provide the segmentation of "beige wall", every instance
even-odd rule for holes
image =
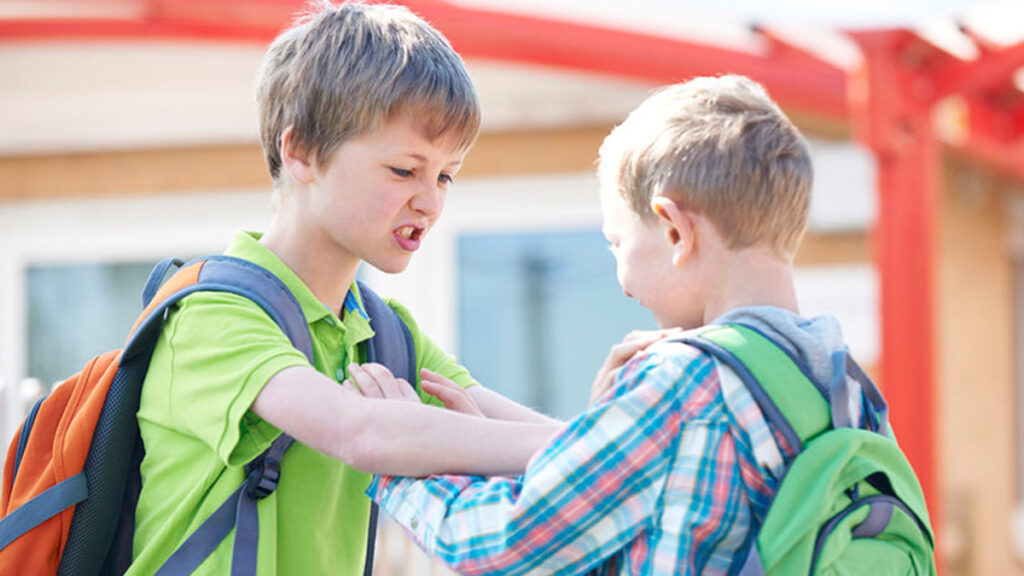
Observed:
[[[982,169],[961,161],[947,161],[939,240],[937,305],[938,309],[937,338],[939,453],[946,529],[939,535],[946,548],[947,576],[1024,574],[1024,569],[1012,550],[1011,517],[1017,505],[1015,484],[1019,448],[1016,444],[1016,395],[1014,381],[1013,273],[1009,246],[1007,186]]]
[[[255,144],[22,156],[0,157],[0,202],[52,198],[134,195],[158,192],[189,191],[269,187],[270,183],[259,146]],[[460,176],[500,176],[514,174],[570,173],[593,170],[599,144],[611,126],[598,126],[568,130],[492,133],[482,135],[470,153]]]

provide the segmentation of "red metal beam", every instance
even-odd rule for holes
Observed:
[[[935,97],[940,98],[953,94],[967,94],[991,89],[1012,79],[1014,73],[1024,65],[1024,41],[993,51],[984,52],[979,58],[969,61],[951,59],[943,66],[931,74],[935,89]]]
[[[963,141],[951,143],[953,149],[990,166],[1010,176],[1024,180],[1024,102],[1019,102],[1012,108],[1001,106],[995,107],[975,101],[968,101],[965,132]]]
[[[437,0],[408,0],[403,3],[440,29],[464,57],[535,64],[663,83],[675,82],[695,76],[734,73],[747,75],[761,82],[782,105],[844,120],[847,115],[846,77],[842,70],[799,54],[757,54],[638,32],[462,6]],[[305,5],[301,0],[266,0],[254,3],[241,3],[236,0],[149,0],[143,18],[116,20],[34,20],[0,21],[0,40],[71,38],[192,38],[268,42],[290,21],[292,12]]]
[[[890,406],[892,423],[903,449],[919,477],[927,499],[933,527],[940,532],[942,525],[935,428],[936,400],[934,349],[934,281],[936,241],[935,231],[939,206],[939,147],[932,132],[931,115],[933,101],[924,97],[929,91],[919,87],[924,80],[919,71],[906,65],[905,50],[919,47],[914,36],[905,29],[856,34],[865,56],[864,67],[854,80],[862,86],[861,97],[852,105],[855,133],[875,154],[878,161],[878,219],[876,223],[876,261],[880,278],[881,328],[881,383]]]
[[[250,27],[241,27],[229,22],[219,23],[150,19],[140,21],[115,19],[95,19],[72,21],[47,19],[43,20],[0,21],[0,41],[71,40],[170,40],[179,39],[266,43],[276,32]]]

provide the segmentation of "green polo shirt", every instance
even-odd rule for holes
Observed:
[[[153,355],[142,392],[138,421],[147,453],[141,467],[143,486],[137,510],[132,576],[152,574],[205,519],[225,501],[244,479],[243,465],[267,448],[280,431],[248,410],[268,380],[283,369],[309,363],[258,305],[239,295],[208,292],[187,296],[170,314]],[[283,460],[281,481],[276,491],[259,503],[259,575],[362,574],[370,503],[363,493],[372,477],[296,442]],[[346,378],[344,367],[353,360],[362,360],[357,344],[373,336],[355,283],[350,287],[342,319],[324,306],[291,270],[259,242],[257,234],[238,232],[226,253],[261,265],[287,284],[300,304],[312,335],[316,370],[340,382]],[[475,384],[468,372],[422,334],[406,309],[395,301],[387,301],[409,327],[415,344],[417,368],[429,368],[466,387]],[[233,532],[194,574],[224,575],[229,573]],[[421,392],[423,401],[439,402]]]

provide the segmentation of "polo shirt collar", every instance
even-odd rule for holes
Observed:
[[[311,324],[324,319],[333,325],[338,320],[334,312],[316,298],[312,292],[298,276],[270,250],[260,243],[261,233],[246,231],[237,231],[224,254],[247,260],[263,267],[281,280],[292,293],[300,305],[307,323]],[[363,308],[357,285],[354,281],[349,289],[344,302],[345,316],[343,323],[355,342],[372,336],[367,316]]]

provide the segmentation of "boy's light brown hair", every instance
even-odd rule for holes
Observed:
[[[280,137],[291,126],[293,143],[311,154],[311,160],[318,166],[327,161],[335,149],[346,140],[366,133],[403,114],[420,123],[425,137],[432,141],[443,136],[456,149],[468,149],[476,137],[481,123],[478,97],[463,63],[442,34],[404,7],[347,2],[342,4],[320,1],[275,39],[264,58],[257,93],[261,140],[271,177],[277,182],[281,168]]]
[[[759,84],[743,76],[729,75],[717,77],[701,77],[660,90],[647,99],[607,136],[600,150],[599,172],[603,186],[615,186],[632,208],[646,222],[656,218],[650,203],[654,195],[663,195],[709,219],[730,250],[765,245],[784,257],[793,258],[808,220],[813,173],[807,142]]]

